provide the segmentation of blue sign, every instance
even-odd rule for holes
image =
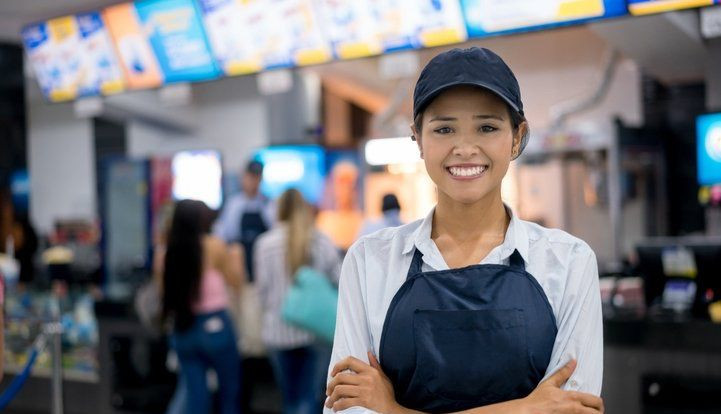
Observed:
[[[574,0],[506,0],[502,2],[493,2],[491,7],[488,1],[480,0],[461,0],[462,7],[469,37],[478,37],[541,29],[547,29],[552,27],[580,23],[592,20],[618,16],[627,14],[626,0],[589,0],[582,2]]]
[[[202,24],[201,17],[193,0],[145,0],[136,3],[137,13],[168,83],[176,82],[208,80],[219,76],[220,72],[214,61]]]
[[[708,185],[721,184],[721,113],[716,114],[704,115],[697,117],[697,155],[698,181],[700,185]]]

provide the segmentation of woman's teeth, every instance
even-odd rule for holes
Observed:
[[[479,166],[475,167],[453,167],[447,168],[453,176],[459,176],[463,177],[479,175],[487,169],[487,166]]]

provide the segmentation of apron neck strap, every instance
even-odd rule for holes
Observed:
[[[423,255],[419,249],[415,248],[413,258],[407,274],[407,279],[414,275],[422,272],[422,263],[423,263],[422,259]]]
[[[514,269],[516,270],[525,271],[525,264],[524,260],[518,250],[516,249],[511,255],[509,259],[509,266]]]

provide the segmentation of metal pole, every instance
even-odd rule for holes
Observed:
[[[63,401],[62,378],[62,345],[61,340],[62,326],[60,322],[60,309],[59,298],[55,297],[52,309],[52,317],[53,321],[51,326],[52,344],[51,352],[52,366],[51,389],[52,403],[51,414],[63,414]]]

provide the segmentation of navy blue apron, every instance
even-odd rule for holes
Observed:
[[[268,230],[268,226],[264,220],[260,211],[246,211],[242,214],[240,222],[239,241],[244,248],[246,268],[248,280],[251,284],[254,280],[253,265],[253,249],[256,239],[263,233]]]
[[[555,316],[544,292],[534,277],[525,271],[524,261],[516,249],[510,258],[510,265],[483,264],[442,271],[422,272],[422,253],[416,249],[406,280],[392,300],[385,320],[380,343],[380,364],[393,385],[398,403],[405,407],[431,413],[452,412],[525,397],[539,384],[548,367],[557,331]]]

